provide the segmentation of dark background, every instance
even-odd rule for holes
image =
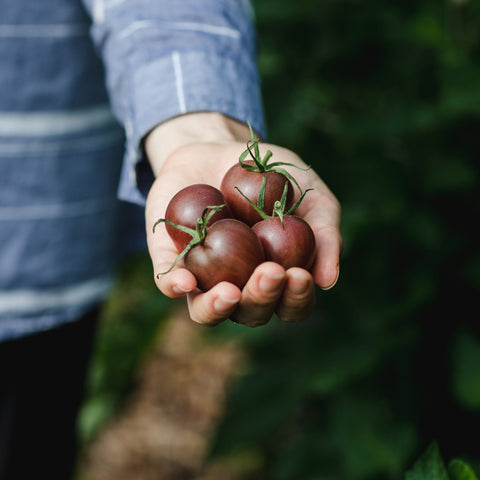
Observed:
[[[338,285],[330,292],[319,292],[316,317],[300,328],[274,328],[251,346],[255,365],[231,399],[231,408],[220,430],[217,446],[220,452],[242,445],[261,447],[266,463],[264,479],[365,478],[400,478],[414,459],[435,439],[445,459],[457,456],[480,459],[480,319],[478,308],[480,277],[480,251],[478,247],[480,138],[480,3],[471,1],[277,0],[262,0],[255,3],[259,36],[260,64],[270,142],[290,147],[312,165],[339,199],[343,208],[342,234],[345,242]]]
[[[342,232],[344,242],[339,283],[329,292],[318,291],[316,313],[306,322],[293,326],[274,321],[262,329],[249,330],[228,322],[205,334],[217,338],[241,338],[249,357],[248,369],[229,394],[227,406],[212,441],[212,455],[243,455],[258,466],[255,478],[263,480],[399,479],[434,440],[446,462],[459,456],[478,469],[480,458],[480,324],[478,310],[480,279],[480,251],[478,247],[480,128],[480,2],[470,0],[322,0],[260,0],[255,2],[261,72],[269,141],[294,150],[316,170],[339,199],[343,209]],[[166,301],[149,289],[149,295],[141,294],[142,308],[135,308],[135,320],[104,336],[94,379],[104,390],[96,392],[100,412],[90,409],[95,420],[114,410],[117,400],[111,391],[127,391],[127,382],[141,351],[159,324]],[[121,295],[136,295],[130,286]]]

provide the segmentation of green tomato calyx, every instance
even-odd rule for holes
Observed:
[[[194,247],[200,244],[205,240],[207,233],[207,225],[214,214],[223,208],[226,204],[213,206],[207,206],[203,211],[201,217],[197,219],[195,229],[181,225],[179,225],[167,219],[162,218],[156,221],[152,228],[153,234],[158,224],[165,223],[186,233],[192,236],[192,238],[185,247],[183,251],[178,256],[170,268],[163,272],[157,273],[157,278],[171,271],[182,258]]]
[[[296,185],[300,192],[302,191],[296,179],[284,168],[285,166],[292,167],[305,171],[310,170],[310,166],[303,168],[295,164],[284,162],[279,162],[269,163],[269,161],[274,154],[269,149],[262,159],[259,147],[259,143],[260,141],[254,132],[250,122],[246,121],[250,131],[251,139],[247,144],[247,149],[240,154],[239,161],[241,167],[247,170],[258,173],[275,172],[282,174]],[[249,154],[253,161],[253,165],[244,162]]]

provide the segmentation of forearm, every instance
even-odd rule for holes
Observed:
[[[207,112],[198,112],[179,116],[162,123],[153,129],[147,136],[145,140],[145,150],[155,176],[157,177],[166,159],[177,149],[187,145],[199,143],[209,143],[224,144],[234,142],[247,143],[250,137],[249,129],[246,125],[219,113]]]

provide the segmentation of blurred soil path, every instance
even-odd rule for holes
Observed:
[[[80,462],[79,480],[236,480],[241,478],[234,465],[218,462],[209,463],[205,461],[209,439],[223,410],[228,387],[241,369],[244,357],[241,348],[233,342],[226,343],[202,341],[202,326],[197,325],[188,318],[185,308],[181,305],[168,321],[157,345],[139,373],[138,386],[126,403],[120,414],[109,423],[86,450]]]

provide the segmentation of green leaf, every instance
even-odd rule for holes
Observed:
[[[459,459],[453,459],[448,466],[448,471],[450,475],[452,480],[478,480],[477,476],[469,465],[463,461]]]
[[[405,476],[405,480],[450,480],[444,463],[441,457],[437,442],[433,442],[422,456],[416,461],[411,470],[407,471]]]
[[[457,331],[452,354],[452,373],[453,390],[455,397],[462,406],[470,410],[474,410],[478,411],[480,408],[480,342],[472,331],[467,330]]]

